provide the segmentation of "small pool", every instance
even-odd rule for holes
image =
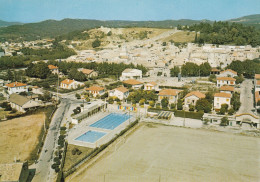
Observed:
[[[108,133],[103,132],[93,131],[94,130],[90,130],[88,131],[82,135],[76,138],[75,140],[81,141],[85,142],[94,143],[102,137]]]
[[[126,114],[124,114],[112,113],[108,115],[94,123],[89,126],[99,128],[112,130],[127,120],[131,117],[130,115]]]

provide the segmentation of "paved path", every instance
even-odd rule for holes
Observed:
[[[241,93],[240,96],[241,106],[238,112],[239,114],[242,113],[250,113],[254,114],[254,107],[253,96],[252,92],[253,86],[252,80],[248,79],[246,79],[241,85],[240,89]]]
[[[54,151],[55,143],[57,139],[57,136],[59,131],[60,125],[63,119],[70,107],[70,101],[67,99],[61,99],[61,103],[55,113],[52,119],[47,136],[46,137],[42,151],[39,158],[38,163],[34,166],[36,166],[36,173],[32,181],[35,182],[45,182],[49,181],[50,176],[49,176],[51,168],[53,151]]]

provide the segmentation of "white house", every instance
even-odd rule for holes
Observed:
[[[123,87],[119,87],[117,88],[116,88],[112,90],[109,91],[109,95],[110,97],[114,97],[114,96],[120,99],[121,100],[126,99],[129,95],[129,90],[127,88]]]
[[[143,85],[143,83],[139,81],[132,79],[128,79],[130,80],[126,80],[122,82],[127,85],[131,85],[133,89],[140,89]]]
[[[60,85],[61,88],[66,89],[75,89],[79,87],[84,86],[84,83],[73,80],[67,79],[66,79],[62,81]]]
[[[22,83],[18,82],[14,82],[12,83],[6,84],[7,89],[9,94],[10,95],[14,93],[28,92],[28,89],[27,84]]]
[[[155,82],[148,82],[150,83],[146,83],[144,86],[144,90],[153,90],[158,91],[159,89],[159,85]]]
[[[8,99],[12,108],[15,109],[20,112],[26,112],[26,111],[31,109],[36,108],[39,106],[39,103],[30,99],[29,99],[26,97],[19,95],[15,93],[14,93],[10,95],[9,99]]]
[[[85,74],[88,78],[95,77],[99,76],[97,75],[99,74],[95,71],[90,69],[79,68],[78,71],[80,71]]]
[[[230,107],[231,98],[231,94],[222,92],[220,93],[216,93],[214,96],[214,108],[218,110],[219,109],[220,109],[222,104],[226,104]]]
[[[142,78],[142,71],[137,69],[125,69],[122,73],[121,78],[120,76],[120,81],[122,81],[130,79],[138,79]]]
[[[200,99],[205,98],[206,96],[206,95],[198,91],[194,91],[189,93],[184,97],[184,108],[187,109],[188,109],[190,105],[191,105],[195,106],[197,101]]]
[[[237,72],[230,69],[226,69],[228,70],[221,71],[219,75],[219,77],[233,77],[237,76]]]
[[[179,97],[179,93],[183,91],[182,90],[170,89],[164,89],[160,91],[158,95],[158,99],[160,103],[163,98],[167,98],[169,100],[169,104],[176,103],[177,103],[177,101]]]
[[[233,94],[233,93],[235,90],[236,89],[232,86],[225,85],[220,87],[220,92],[226,93]]]
[[[224,85],[227,85],[234,86],[235,84],[236,79],[231,77],[218,77],[217,80],[217,86],[220,87]]]
[[[254,82],[255,88],[255,92],[258,91],[260,91],[260,74],[255,74]]]
[[[88,88],[86,88],[86,92],[87,91],[93,95],[95,97],[99,95],[103,95],[105,93],[105,89],[102,87],[96,86],[92,86]]]
[[[53,65],[48,65],[48,67],[53,74],[58,74],[59,72],[58,71],[58,67]]]

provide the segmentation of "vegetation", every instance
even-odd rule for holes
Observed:
[[[47,76],[51,74],[51,73],[48,67],[48,64],[47,64],[43,62],[39,62],[35,64],[31,63],[26,70],[26,75],[30,77],[40,78],[43,79],[47,78]]]
[[[132,102],[132,104],[134,104],[139,103],[143,98],[145,103],[151,101],[155,101],[159,98],[158,97],[154,91],[137,90],[136,90],[134,90],[134,91],[130,93],[127,99],[127,101]]]
[[[234,93],[233,94],[231,99],[231,103],[232,107],[235,111],[238,111],[241,105],[240,98],[240,94],[236,92]]]
[[[212,108],[212,104],[207,100],[209,99],[204,98],[206,99],[199,99],[196,103],[195,109],[198,111],[202,111],[206,113],[209,113],[210,112]]]
[[[177,77],[180,72],[180,68],[178,66],[174,66],[174,68],[170,69],[170,73],[171,77]]]
[[[188,27],[186,25],[184,28],[180,28],[180,29],[193,31],[200,32],[199,36],[196,38],[195,36],[195,43],[204,44],[204,43],[219,44],[217,45],[224,44],[245,45],[251,44],[254,47],[258,45],[260,45],[260,31],[256,29],[252,26],[245,26],[241,24],[224,22],[218,21],[220,22],[214,22],[213,24],[207,23],[205,23],[195,24]]]
[[[182,75],[185,76],[206,76],[210,75],[211,67],[208,62],[204,63],[200,65],[198,65],[194,63],[193,63],[188,62],[183,65],[182,64],[181,71]]]
[[[228,126],[229,121],[227,117],[223,117],[221,120],[220,126]]]

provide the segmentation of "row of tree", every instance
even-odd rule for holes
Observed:
[[[210,75],[211,67],[209,63],[207,62],[204,63],[200,65],[195,64],[195,63],[188,62],[183,65],[182,64],[181,70],[178,66],[174,66],[170,71],[171,76],[173,77],[177,77],[180,72],[182,76],[208,76]]]

